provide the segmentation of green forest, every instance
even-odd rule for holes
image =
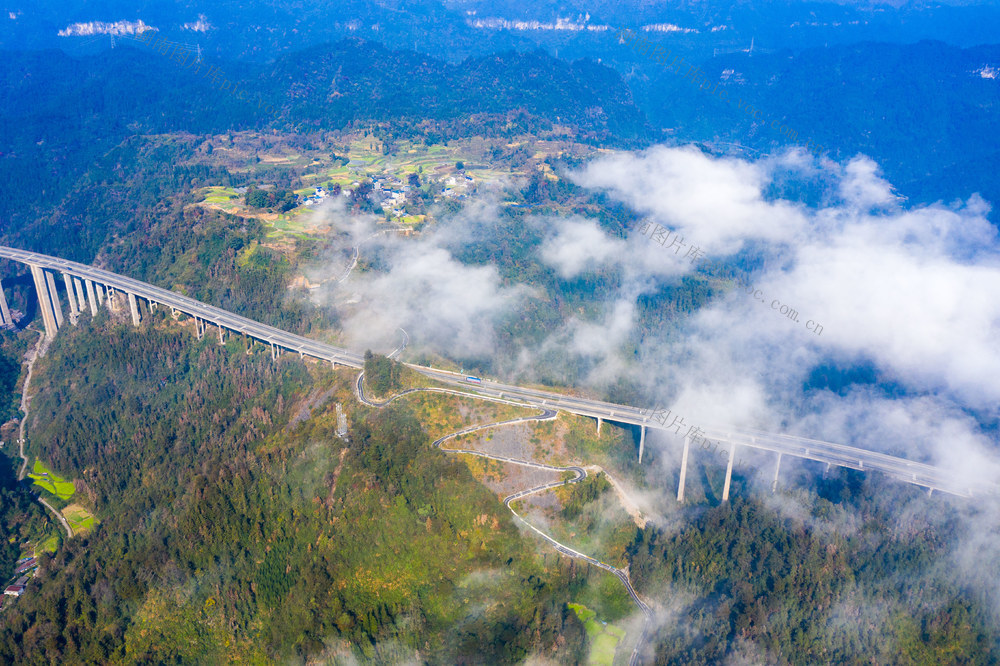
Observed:
[[[41,556],[38,581],[0,616],[0,664],[283,663],[586,664],[594,641],[571,604],[585,604],[603,622],[625,621],[634,610],[616,577],[560,554],[517,524],[497,496],[460,459],[433,448],[423,424],[407,406],[367,408],[353,398],[355,372],[303,362],[293,354],[274,360],[265,348],[237,336],[196,340],[187,319],[149,312],[139,329],[104,310],[62,329],[35,370],[28,453],[74,483],[76,496],[100,521],[91,532],[58,542],[57,551]],[[222,92],[155,53],[129,47],[83,61],[60,54],[10,53],[0,145],[0,232],[3,243],[102,266],[297,334],[333,339],[341,323],[336,310],[292,283],[333,244],[306,234],[274,240],[266,223],[197,205],[200,187],[248,187],[243,201],[257,212],[290,210],[310,168],[276,166],[251,155],[252,165],[209,166],[197,160],[232,131],[255,130],[259,143],[322,129],[371,127],[386,156],[405,138],[432,145],[461,137],[567,136],[605,149],[647,145],[654,136],[623,78],[591,59],[567,63],[538,52],[473,58],[460,65],[351,40],[232,70],[274,113]],[[957,507],[944,498],[939,514],[899,516],[916,491],[882,478],[844,472],[797,491],[765,496],[738,476],[731,503],[708,498],[634,530],[630,521],[621,529],[630,580],[658,617],[650,633],[649,661],[659,664],[774,663],[1000,664],[1000,624],[982,581],[1000,579],[999,564],[987,561],[965,578],[942,573],[959,539]],[[503,287],[524,286],[523,296],[496,328],[492,353],[446,361],[481,377],[511,376],[531,350],[572,319],[594,324],[628,277],[621,266],[606,265],[566,279],[541,258],[547,215],[593,219],[611,238],[624,239],[640,222],[638,213],[605,195],[547,175],[580,165],[568,156],[495,192],[505,205],[478,221],[475,234],[440,241],[462,265],[495,267]],[[754,272],[765,257],[750,245],[706,271],[665,280],[637,295],[635,329],[619,351],[625,365],[636,364],[644,341],[674,335],[692,313],[728,292],[727,279]],[[11,574],[22,544],[58,533],[58,527],[16,477],[19,463],[7,438],[0,464],[0,571]],[[600,505],[617,497],[605,473],[563,488],[551,515],[575,529],[593,525]],[[0,351],[0,423],[18,419],[23,356],[39,332],[4,333]],[[587,355],[553,344],[532,359],[540,385],[582,387],[597,363]],[[367,386],[379,399],[421,381],[401,364],[369,350],[363,363]],[[872,381],[862,367],[815,369],[805,388],[839,390]],[[23,268],[3,260],[0,265],[13,305],[35,315]],[[664,118],[688,118],[701,104],[672,106],[676,85],[646,91]],[[604,400],[640,405],[644,397],[640,382],[623,379],[602,388]],[[616,462],[640,479],[627,431],[618,431],[625,446],[588,464]],[[354,214],[372,210],[372,180],[362,179],[351,202]],[[571,457],[599,448],[571,430],[562,443]],[[785,93],[760,89],[772,109],[786,105]],[[347,409],[349,433],[338,437],[337,404]],[[468,212],[450,200],[440,205],[442,219]],[[359,272],[384,269],[377,255],[360,260]],[[662,495],[662,478],[639,487],[640,494]]]
[[[280,663],[333,662],[518,663],[535,654],[563,663],[586,661],[591,640],[569,603],[585,603],[607,621],[621,620],[633,609],[603,602],[616,579],[551,551],[516,527],[504,506],[460,463],[436,449],[407,408],[363,409],[352,398],[353,373],[309,366],[293,356],[279,359],[235,336],[221,346],[211,335],[200,341],[163,311],[151,314],[138,329],[104,312],[61,331],[39,364],[29,452],[75,483],[78,495],[101,521],[92,533],[70,539],[40,561],[45,582],[3,613],[0,660],[11,663]],[[765,663],[862,663],[872,654],[879,663],[945,664],[975,653],[980,664],[999,659],[993,612],[974,584],[952,583],[933,569],[956,537],[946,520],[928,521],[899,536],[894,529],[894,494],[910,491],[876,479],[833,479],[795,499],[808,507],[810,521],[790,520],[745,484],[729,505],[697,505],[683,511],[680,526],[639,528],[628,551],[630,577],[640,594],[679,619],[654,628],[649,646],[656,664],[720,663],[752,644]],[[209,184],[239,185],[240,175],[163,165],[192,153],[197,141],[163,143],[136,142],[96,163],[78,189],[82,201],[58,205],[56,219],[94,222],[62,226],[55,241],[76,248],[67,255],[84,261],[98,253],[104,265],[299,334],[324,334],[337,326],[336,314],[287,289],[293,275],[323,248],[317,241],[298,240],[284,253],[266,245],[262,223],[189,205],[193,189]],[[452,250],[467,265],[496,265],[503,279],[532,286],[515,317],[498,323],[498,352],[494,358],[464,359],[479,374],[502,372],[502,359],[578,312],[597,318],[593,303],[621,282],[621,271],[611,268],[564,280],[540,260],[537,249],[544,232],[528,211],[569,210],[594,218],[610,235],[623,236],[638,222],[634,212],[566,182],[534,178],[508,195],[535,208],[509,208],[481,224],[479,236]],[[750,249],[707,275],[690,275],[639,298],[637,338],[670,327],[726,290],[725,277],[752,270],[761,259]],[[20,542],[53,529],[15,477],[10,462],[0,456],[0,527],[16,538],[0,548],[0,566],[10,571]],[[571,522],[608,494],[610,483],[599,473],[569,487],[557,515]],[[0,373],[7,419],[17,415],[16,383],[28,333],[6,338]],[[403,365],[369,352],[364,362],[368,387],[383,398],[408,384]],[[572,384],[589,371],[588,361],[558,349],[539,361],[539,371],[557,385]],[[862,529],[841,535],[828,522],[845,513],[860,517]],[[334,401],[349,405],[350,437],[338,439]],[[607,398],[628,403],[640,395],[635,385],[609,386]],[[18,241],[41,243],[46,232],[41,223],[18,230]],[[268,176],[286,190],[297,186],[295,171],[274,169]],[[849,630],[870,615],[867,632]]]
[[[993,664],[1000,658],[1000,641],[995,612],[982,584],[1000,575],[996,562],[983,562],[981,569],[961,583],[937,570],[957,536],[952,506],[941,507],[943,515],[909,516],[900,530],[898,508],[916,491],[894,482],[844,470],[842,476],[820,482],[819,488],[778,494],[806,507],[806,515],[778,510],[773,499],[758,493],[733,498],[730,503],[686,509],[681,527],[672,531],[650,526],[638,532],[629,550],[631,576],[639,592],[663,600],[683,598],[690,602],[673,605],[677,619],[656,629],[655,664],[715,664],[740,656],[769,663]],[[740,652],[750,642],[757,647],[748,653]],[[860,521],[855,530],[849,528],[851,518]]]
[[[578,659],[585,644],[582,626],[565,604],[592,573],[557,556],[539,557],[532,542],[521,536],[504,506],[472,478],[465,465],[432,448],[419,423],[402,408],[354,412],[349,445],[335,437],[336,419],[328,402],[316,406],[305,420],[294,419],[307,395],[330,390],[348,394],[350,378],[306,366],[295,360],[273,362],[267,354],[245,355],[239,341],[195,343],[187,332],[102,321],[59,336],[39,366],[39,396],[32,410],[33,452],[77,477],[100,514],[101,523],[91,535],[70,540],[56,555],[42,557],[44,584],[7,612],[0,644],[0,660],[10,663],[294,662],[342,653],[392,661],[401,651],[441,663],[514,663],[533,652],[557,650],[567,662]],[[80,381],[93,389],[84,393],[73,389]]]

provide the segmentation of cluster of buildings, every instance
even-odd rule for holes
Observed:
[[[36,557],[26,557],[19,560],[16,564],[14,575],[19,577],[14,583],[6,587],[4,591],[4,596],[20,597],[25,591],[31,572],[38,567]]]
[[[325,189],[321,186],[316,186],[314,194],[304,197],[301,204],[308,206],[312,206],[322,202],[329,197],[335,196],[334,194]],[[351,194],[350,190],[344,190],[340,191],[340,195],[348,198]]]
[[[370,196],[373,202],[392,212],[395,217],[402,217],[405,213],[404,207],[408,196],[419,187],[405,183],[394,175],[371,174],[372,192]],[[448,198],[464,199],[474,187],[474,177],[461,173],[446,178],[441,196]],[[301,203],[306,206],[314,206],[338,194],[325,189],[321,186],[316,186],[314,193],[303,198]],[[360,182],[356,181],[351,184],[350,189],[346,187],[339,192],[339,196],[348,197],[352,196],[352,190],[359,188]]]
[[[466,197],[466,192],[472,187],[474,180],[472,177],[465,174],[460,174],[455,176],[449,176],[445,182],[445,186],[441,196],[462,199]]]
[[[394,176],[384,176],[375,175],[371,176],[374,199],[385,209],[390,209],[395,217],[399,217],[404,214],[403,207],[410,192],[414,189],[411,185],[405,184]]]

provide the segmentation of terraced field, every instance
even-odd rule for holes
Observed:
[[[574,611],[579,619],[584,623],[588,638],[591,644],[591,649],[587,664],[594,666],[612,666],[617,648],[625,636],[625,631],[618,627],[598,621],[596,617],[596,612],[581,604],[569,603],[569,608]]]
[[[31,471],[27,476],[33,480],[33,484],[57,497],[61,500],[67,500],[72,497],[75,492],[75,487],[73,483],[58,476],[53,473],[40,461],[36,460]]]
[[[71,504],[61,511],[63,515],[69,523],[73,530],[74,534],[79,534],[91,531],[98,521],[86,508],[78,504]]]

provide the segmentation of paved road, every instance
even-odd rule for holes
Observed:
[[[783,434],[775,434],[751,429],[704,426],[703,430],[705,439],[735,444],[739,447],[753,448],[860,470],[879,471],[899,480],[957,495],[970,496],[978,492],[994,494],[1000,493],[1000,485],[974,486],[944,469],[898,457],[846,445]],[[414,370],[440,382],[460,386],[477,394],[518,399],[537,407],[554,408],[576,414],[666,431],[674,435],[685,435],[684,431],[677,432],[669,428],[669,423],[658,423],[649,411],[633,407],[485,380],[474,385],[469,383],[463,374],[411,365]]]
[[[47,339],[44,333],[40,333],[40,337],[35,349],[28,352],[26,361],[27,371],[22,390],[22,396],[20,408],[23,414],[20,424],[19,454],[22,459],[22,465],[17,478],[22,481],[26,474],[28,459],[24,451],[24,445],[26,437],[26,427],[28,419],[28,411],[30,404],[30,398],[28,390],[33,373],[34,364],[47,348]],[[69,537],[73,537],[73,530],[63,515],[40,496],[35,495],[36,500],[52,514],[62,525]]]
[[[337,283],[343,283],[350,275],[356,266],[359,260],[359,247],[356,245],[353,249],[354,252],[352,260],[350,264],[341,277],[337,279]]]
[[[400,328],[399,329],[403,336],[403,339],[399,347],[398,347],[388,355],[388,358],[393,359],[397,358],[405,349],[409,342],[409,337],[407,333],[404,329]]]
[[[46,255],[0,246],[0,256],[58,271],[131,293],[153,303],[160,303],[223,328],[242,333],[277,347],[297,351],[300,355],[359,368],[363,367],[363,355],[282,331],[167,290],[130,278],[89,266]],[[741,446],[862,470],[876,470],[906,482],[959,495],[970,496],[977,492],[999,493],[1000,489],[996,484],[974,487],[943,469],[898,457],[840,444],[781,434],[713,426],[703,428],[706,437]],[[550,410],[557,409],[584,416],[660,430],[669,430],[669,424],[658,422],[648,410],[544,390],[484,380],[471,385],[463,374],[428,367],[408,364],[414,370],[436,381],[456,387],[462,390],[438,390]],[[568,555],[584,559],[604,568],[609,566],[560,544],[539,532],[557,548]],[[617,575],[622,579],[634,600],[646,614],[648,627],[649,610],[634,594],[625,574]],[[517,464],[539,465],[531,462],[496,458]],[[359,376],[358,399],[365,400]],[[530,489],[538,493],[547,488]]]
[[[20,404],[20,409],[22,416],[19,427],[19,454],[22,459],[22,464],[17,477],[19,481],[25,478],[28,459],[24,452],[24,445],[26,438],[26,430],[30,403],[29,388],[33,373],[33,366],[38,357],[42,355],[47,347],[47,340],[44,333],[40,333],[39,339],[34,349],[27,353],[25,362],[27,366],[26,376],[22,389],[22,396]]]
[[[572,558],[579,559],[613,574],[620,580],[630,597],[644,615],[643,627],[629,660],[630,666],[637,664],[640,657],[641,648],[647,636],[652,617],[652,613],[648,606],[640,599],[632,585],[627,572],[566,546],[540,530],[524,518],[511,506],[512,502],[527,496],[546,491],[571,483],[578,483],[588,476],[586,470],[578,466],[559,467],[526,460],[488,454],[477,450],[441,448],[441,444],[449,439],[483,430],[531,421],[542,421],[556,418],[557,412],[551,409],[546,409],[540,415],[513,419],[466,428],[449,434],[435,441],[433,445],[448,453],[466,454],[542,470],[574,473],[574,478],[544,484],[516,492],[504,498],[504,504],[521,523],[536,533],[559,552]]]
[[[74,534],[72,529],[65,517],[45,500],[40,497],[35,498],[54,515],[61,524],[67,533],[67,536],[71,538]]]
[[[0,246],[0,256],[60,271],[131,293],[149,301],[163,304],[221,327],[242,333],[277,347],[295,351],[300,355],[359,368],[363,365],[363,354],[319,342],[274,328],[155,286],[93,267],[46,255]],[[993,484],[974,486],[944,469],[898,457],[840,444],[746,429],[702,426],[708,439],[856,469],[879,471],[902,481],[958,495],[969,496],[978,493],[1000,493],[1000,486]],[[671,432],[669,423],[657,421],[655,414],[643,409],[528,387],[523,387],[486,380],[471,385],[463,374],[422,366],[407,364],[414,370],[438,382],[461,388],[464,392],[479,396],[515,401],[532,407],[557,409],[584,416]]]

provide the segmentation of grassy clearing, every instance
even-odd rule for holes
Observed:
[[[95,526],[98,521],[86,508],[78,504],[71,504],[61,511],[63,515],[69,523],[75,535],[88,532]]]
[[[472,425],[490,423],[529,415],[538,414],[537,410],[522,408],[515,406],[478,400],[474,398],[431,392],[417,392],[405,396],[399,399],[411,408],[431,437],[436,438]],[[455,440],[450,440],[444,447],[455,447]]]
[[[587,663],[594,666],[612,666],[617,648],[625,636],[624,630],[614,626],[609,626],[598,620],[596,612],[581,604],[569,603],[569,607],[584,624],[591,646],[590,652]]]
[[[297,210],[289,213],[282,213],[275,219],[266,221],[274,230],[294,235],[299,235],[306,238],[307,229],[304,223],[304,219],[301,218],[302,213]]]
[[[199,189],[199,194],[204,197],[203,203],[218,204],[227,204],[240,202],[241,198],[238,194],[235,189],[223,186],[210,186]]]
[[[75,487],[73,483],[62,478],[56,475],[46,468],[42,462],[36,459],[33,466],[32,471],[28,475],[33,481],[33,485],[36,485],[60,499],[65,501],[72,497],[75,492]]]
[[[45,540],[37,544],[34,551],[34,556],[37,557],[46,552],[53,553],[58,549],[59,537],[56,533]]]

